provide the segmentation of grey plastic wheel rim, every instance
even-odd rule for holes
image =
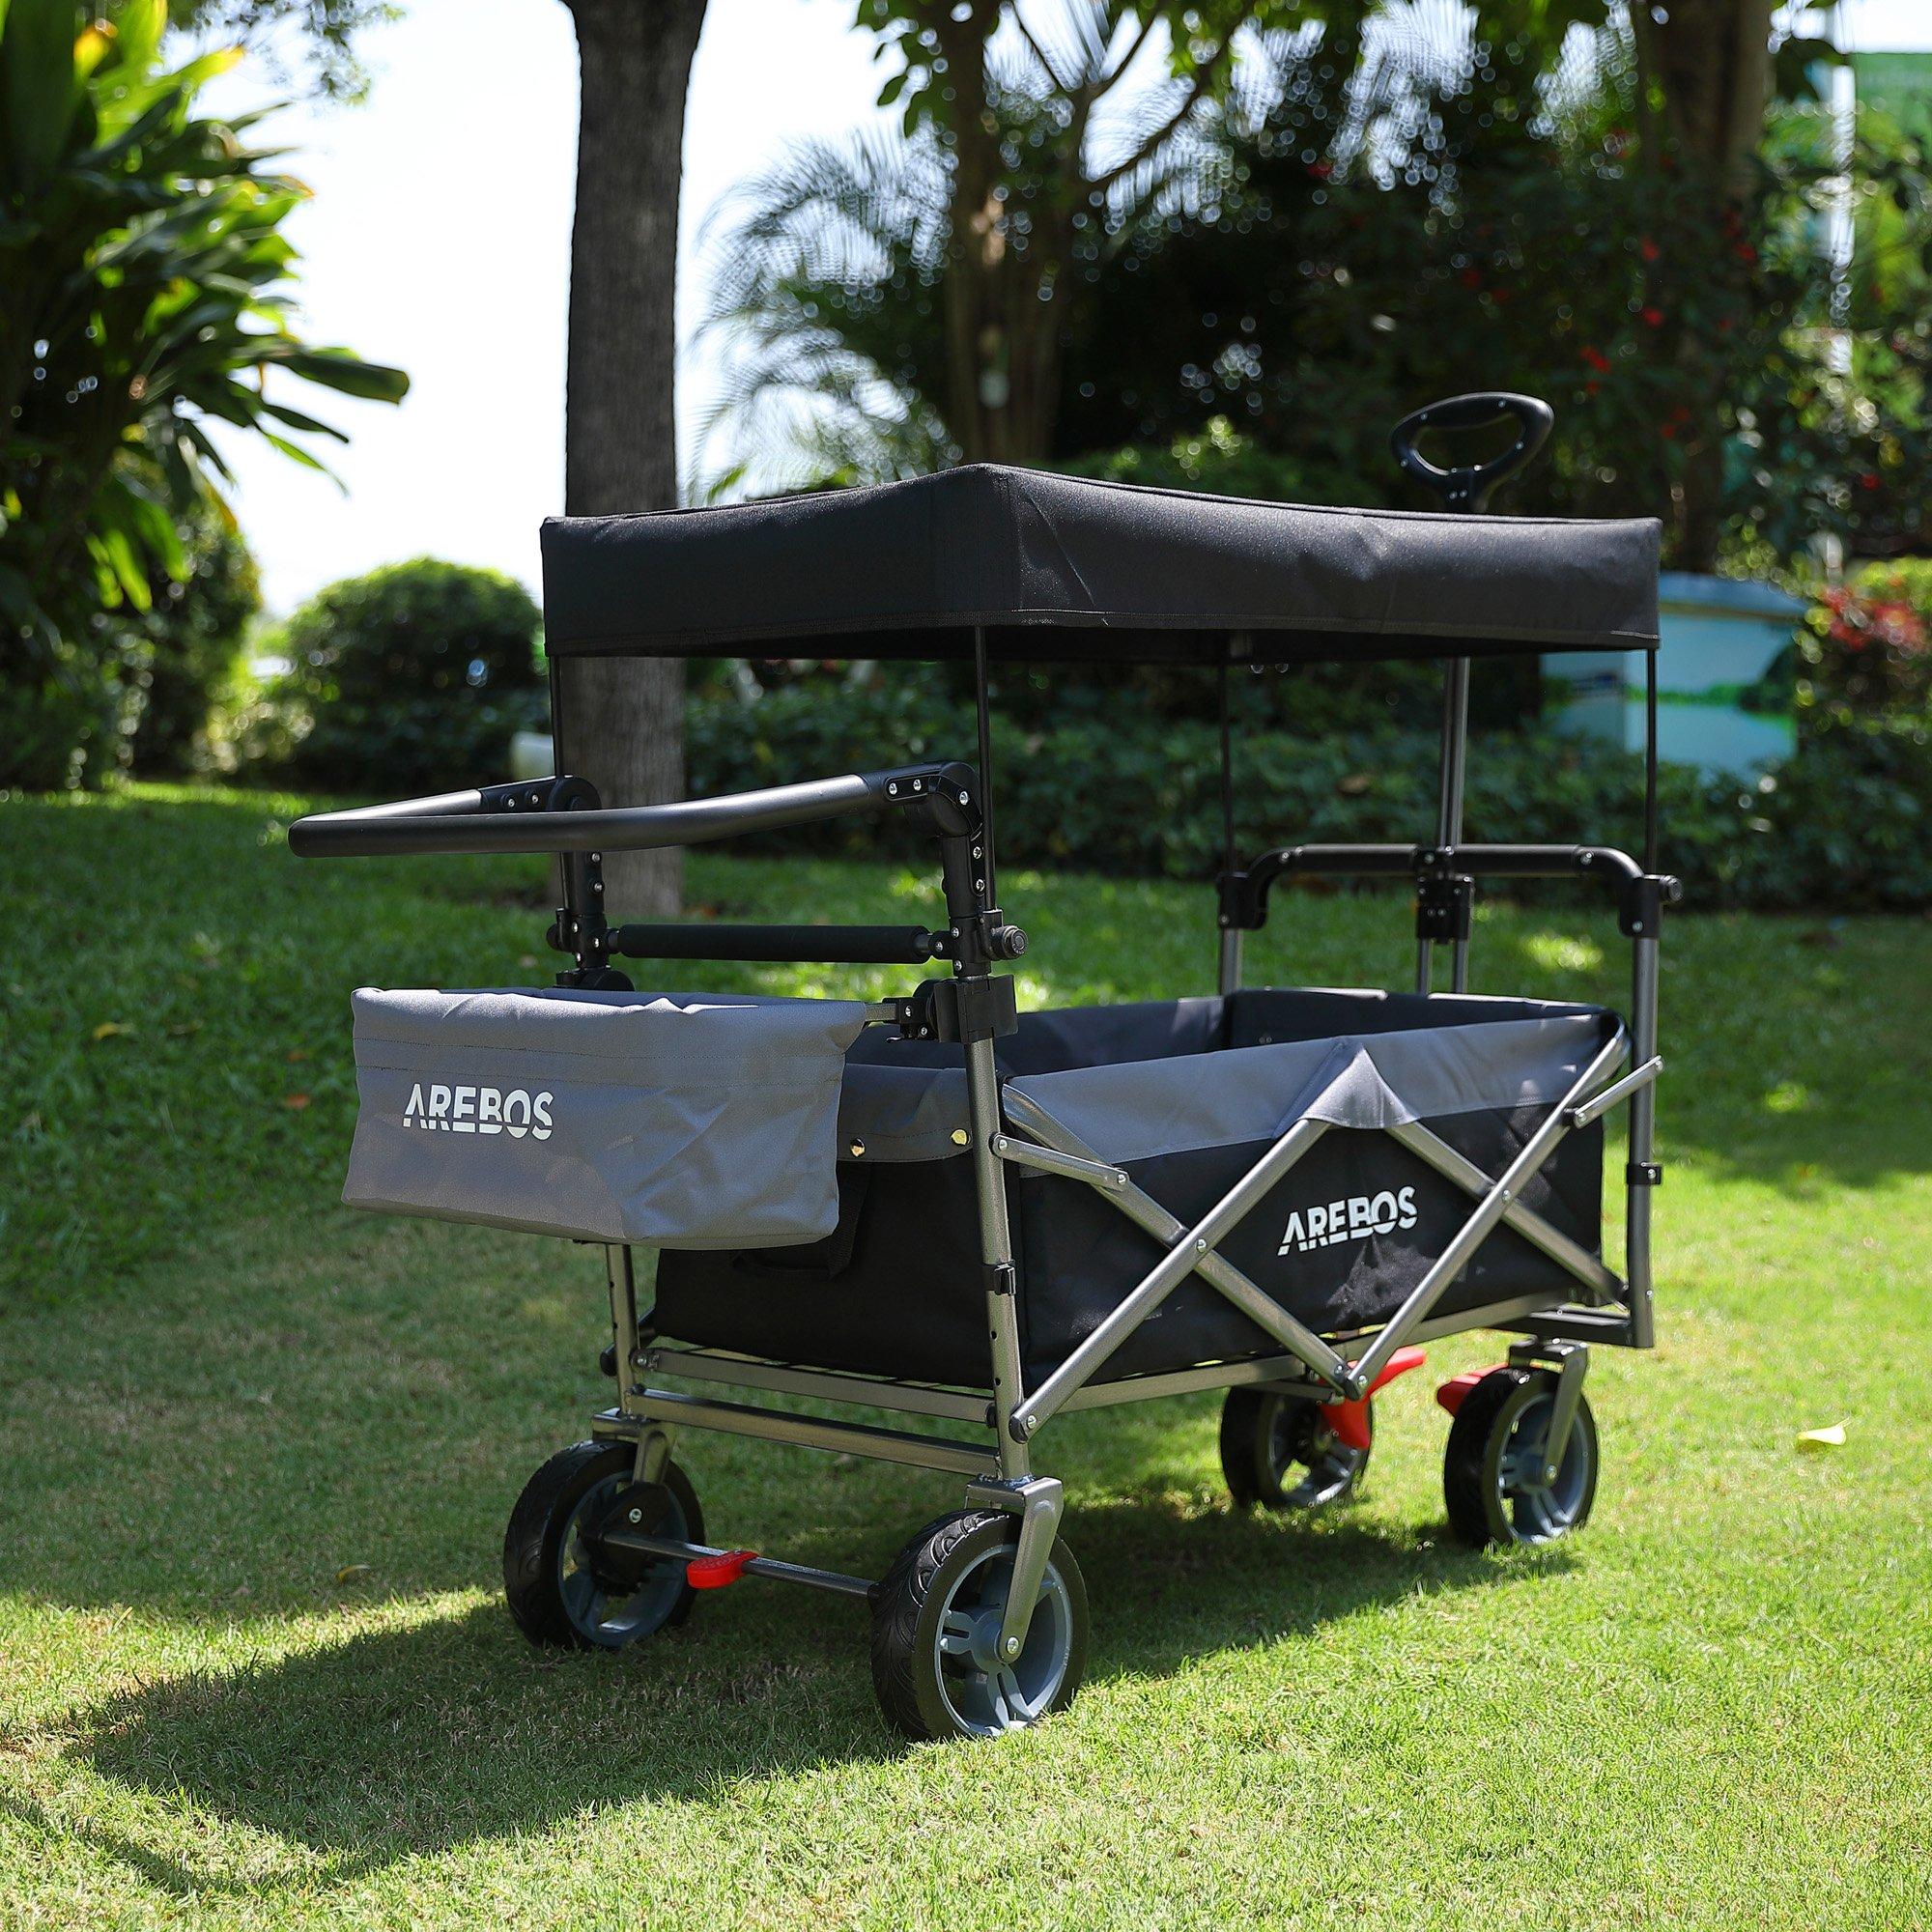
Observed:
[[[1063,1688],[1071,1655],[1073,1632],[1072,1606],[1057,1567],[1049,1563],[1020,1657],[1008,1663],[997,1653],[1014,1553],[1010,1547],[987,1550],[970,1561],[951,1584],[940,1603],[936,1626],[937,1682],[951,1718],[961,1733],[988,1737],[1034,1723],[1048,1713]]]
[[[1554,1482],[1544,1484],[1545,1452],[1554,1409],[1554,1391],[1537,1394],[1519,1410],[1498,1459],[1495,1479],[1498,1498],[1517,1541],[1531,1544],[1550,1542],[1576,1525],[1590,1492],[1594,1447],[1588,1424],[1579,1410]]]
[[[1341,1500],[1350,1492],[1368,1457],[1336,1439],[1321,1414],[1321,1406],[1284,1396],[1276,1400],[1265,1423],[1265,1448],[1286,1508],[1304,1510],[1321,1509]],[[1297,1465],[1306,1472],[1292,1486],[1286,1483],[1287,1474]]]
[[[614,1649],[659,1629],[672,1614],[685,1584],[684,1564],[671,1558],[651,1562],[634,1590],[611,1589],[597,1574],[583,1525],[596,1520],[611,1498],[631,1482],[629,1472],[619,1472],[593,1486],[577,1503],[558,1544],[558,1596],[572,1626],[588,1643]],[[681,1503],[673,1492],[666,1491],[664,1515],[649,1532],[677,1539],[688,1539],[689,1527]]]

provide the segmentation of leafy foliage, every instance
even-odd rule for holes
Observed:
[[[1905,559],[1867,566],[1851,582],[1825,590],[1801,645],[1805,674],[1799,693],[1806,723],[1813,725],[1892,713],[1924,724],[1932,721],[1932,559]]]
[[[477,772],[506,772],[509,736],[539,722],[545,708],[537,654],[541,614],[522,584],[500,573],[421,557],[327,586],[293,614],[277,640],[292,668],[270,692],[247,732],[262,770],[290,773],[303,781],[388,794],[440,789]]]
[[[993,219],[1009,257],[1037,259],[1036,319],[1054,332],[1055,393],[1034,403],[1045,430],[1033,461],[1125,473],[1225,422],[1254,462],[1237,465],[1264,494],[1372,502],[1393,497],[1385,428],[1423,400],[1475,386],[1529,388],[1560,404],[1558,435],[1535,487],[1542,503],[1575,514],[1663,514],[1673,561],[1698,569],[1718,553],[1758,572],[1784,568],[1824,526],[1869,550],[1910,545],[1932,498],[1926,377],[1932,366],[1932,197],[1919,146],[1881,114],[1861,117],[1845,190],[1833,125],[1808,94],[1808,63],[1831,50],[1788,41],[1775,78],[1786,99],[1741,192],[1673,139],[1625,14],[1580,1],[1479,9],[1464,37],[1390,14],[1354,31],[1250,33],[1240,61],[1199,92],[1183,71],[1149,99],[1151,116],[1186,101],[1156,158],[1068,212],[1065,245],[1047,273],[1051,212],[1076,178],[1068,141],[1097,142],[1076,112],[1094,41],[1065,47],[1014,14],[989,43],[981,107],[1000,140]],[[979,99],[921,6],[863,10],[903,62],[906,136],[800,154],[739,198],[722,253],[739,266],[717,322],[753,350],[742,366],[748,394],[790,382],[784,413],[726,418],[753,460],[802,423],[835,426],[825,440],[790,434],[787,484],[869,480],[981,450],[958,428],[953,281],[962,274],[959,133]],[[1857,269],[1849,281],[1818,246],[1835,213],[1850,214]],[[1039,13],[1064,27],[1078,8]]]
[[[354,41],[367,28],[399,18],[403,9],[384,0],[168,0],[171,22],[197,33],[241,40],[259,49],[271,67],[298,68],[317,93],[333,99],[357,99],[366,90],[367,75],[357,56]],[[294,62],[287,58],[290,28],[300,52]]]
[[[340,435],[280,398],[294,383],[394,402],[408,386],[401,373],[305,343],[290,326],[295,253],[281,228],[303,195],[237,127],[194,114],[195,93],[234,56],[217,52],[167,71],[158,62],[164,0],[135,0],[82,31],[73,0],[14,0],[0,14],[0,96],[7,107],[0,168],[0,668],[12,731],[0,748],[0,783],[71,783],[111,768],[126,710],[124,681],[99,613],[122,606],[148,611],[156,573],[179,579],[188,566],[178,526],[202,510],[226,469],[209,432],[216,422],[258,436],[292,459],[320,468],[304,438]]]
[[[1704,780],[1688,768],[1663,768],[1664,865],[1684,877],[1693,904],[1776,909],[1932,908],[1932,736],[1922,719],[1868,720],[1808,734],[1801,753],[1767,781]],[[1219,732],[1212,720],[1098,698],[1043,711],[996,742],[1000,848],[1009,864],[1084,867],[1134,876],[1207,879],[1220,865]],[[1436,806],[1437,737],[1426,722],[1421,679],[1380,722],[1321,680],[1293,673],[1242,680],[1236,689],[1236,846],[1244,854],[1283,840],[1407,841],[1430,835]],[[937,680],[903,680],[836,687],[809,680],[775,689],[753,703],[716,696],[691,707],[686,741],[694,796],[821,771],[874,768],[884,756],[954,756],[973,742],[969,706]],[[1641,834],[1641,758],[1603,746],[1532,732],[1490,730],[1472,741],[1465,810],[1470,838],[1636,843]],[[804,834],[823,850],[875,850],[880,827]],[[1484,666],[1475,680],[1479,709],[1495,668]],[[1311,718],[1322,720],[1322,736],[1305,736]]]
[[[179,578],[156,572],[151,607],[143,612],[125,608],[102,620],[124,635],[131,680],[140,700],[132,722],[128,763],[143,776],[175,776],[213,769],[220,760],[209,730],[215,713],[230,704],[241,680],[246,630],[261,609],[260,585],[254,560],[241,533],[212,508],[191,519],[183,532],[184,568]]]

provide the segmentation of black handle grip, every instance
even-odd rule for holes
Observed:
[[[510,786],[303,817],[289,827],[289,847],[298,857],[377,856],[438,852],[506,853],[570,853],[684,846],[858,813],[876,814],[897,807],[928,811],[943,831],[960,832],[978,823],[971,768],[953,765],[927,765],[811,781],[703,800],[681,801],[653,807],[563,810],[543,809],[538,787]],[[533,793],[529,809],[517,809],[524,790]]]
[[[920,926],[744,924],[700,922],[686,923],[625,923],[611,930],[608,949],[614,954],[637,959],[688,959],[790,963],[924,964],[940,956],[944,937]]]
[[[1481,392],[1445,399],[1416,411],[1397,424],[1390,436],[1391,451],[1405,472],[1435,493],[1449,511],[1482,512],[1494,490],[1530,461],[1540,449],[1553,427],[1553,411],[1539,398],[1508,392]],[[1416,447],[1417,438],[1426,431],[1459,432],[1477,429],[1512,419],[1518,424],[1518,438],[1509,449],[1485,464],[1443,469],[1426,460]]]

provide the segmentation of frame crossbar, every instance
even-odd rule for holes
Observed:
[[[1483,1240],[1501,1223],[1525,1179],[1536,1173],[1570,1129],[1569,1110],[1622,1060],[1629,1043],[1622,1029],[1603,1047],[1475,1208],[1474,1211],[1354,1366],[1356,1376],[1371,1383],[1468,1263]]]
[[[1615,1296],[1623,1289],[1621,1279],[1593,1254],[1556,1229],[1519,1200],[1508,1202],[1502,1222],[1580,1281],[1599,1300]],[[1472,1197],[1481,1198],[1493,1186],[1493,1178],[1420,1122],[1398,1123],[1387,1129],[1391,1136]]]

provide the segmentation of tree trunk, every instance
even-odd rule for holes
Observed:
[[[1686,260],[1668,265],[1678,288],[1707,286],[1716,278],[1747,285],[1752,275],[1747,252],[1739,247],[1747,232],[1754,160],[1763,140],[1772,78],[1770,37],[1774,0],[1676,0],[1662,19],[1641,6],[1632,10],[1641,85],[1655,82],[1662,103],[1663,126],[1677,157],[1679,190],[1702,218],[1689,223]],[[1677,567],[1700,572],[1714,569],[1722,533],[1723,440],[1722,397],[1713,393],[1685,437],[1684,465],[1674,509],[1673,560]],[[1642,103],[1646,132],[1655,131],[1647,100]]]
[[[704,14],[704,0],[569,0],[580,53],[581,105],[568,330],[565,508],[570,515],[602,515],[672,507],[678,496],[673,397],[675,352],[674,299],[682,142],[689,73]],[[683,793],[683,664],[676,660],[576,660],[563,667],[558,767],[590,779],[608,805],[647,805]],[[674,851],[604,855],[609,905],[612,919],[674,915],[681,893],[681,853]]]

